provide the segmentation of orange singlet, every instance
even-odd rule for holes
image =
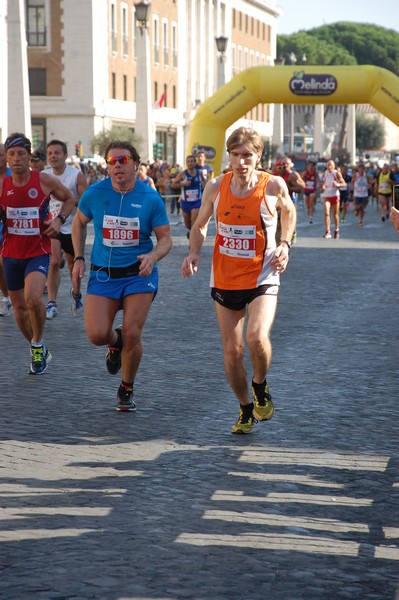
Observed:
[[[243,290],[254,289],[261,285],[279,285],[279,274],[270,268],[270,262],[273,258],[276,244],[277,209],[276,211],[277,196],[266,196],[266,189],[270,174],[261,172],[256,187],[249,196],[242,198],[235,197],[230,188],[231,179],[234,173],[230,172],[224,176],[219,190],[214,200],[214,216],[216,224],[216,234],[211,275],[210,286],[225,290]]]

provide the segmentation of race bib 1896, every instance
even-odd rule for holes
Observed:
[[[106,246],[112,246],[127,247],[139,245],[140,222],[138,217],[129,217],[104,215],[103,224],[103,244]]]

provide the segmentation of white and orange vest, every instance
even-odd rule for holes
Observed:
[[[214,215],[216,226],[216,232],[210,286],[225,290],[243,290],[254,289],[261,285],[279,285],[279,274],[269,266],[276,248],[277,209],[276,211],[277,196],[266,196],[266,190],[270,175],[262,172],[256,187],[249,196],[242,198],[235,197],[230,188],[231,179],[234,173],[228,172],[224,177],[214,200]]]

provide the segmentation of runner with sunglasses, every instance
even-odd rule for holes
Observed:
[[[107,345],[106,366],[109,373],[114,376],[121,370],[121,383],[118,389],[116,411],[136,411],[136,405],[133,399],[133,386],[142,356],[142,332],[153,300],[158,290],[158,275],[157,262],[167,255],[173,245],[165,205],[158,192],[137,178],[137,170],[141,160],[137,151],[128,141],[117,140],[110,143],[106,148],[105,155],[110,177],[91,185],[81,197],[72,227],[72,236],[75,255],[72,279],[76,281],[85,274],[85,243],[88,222],[93,221],[94,229],[94,238],[85,310],[86,329],[89,340],[97,346]],[[114,329],[114,321],[118,310],[123,310],[123,323]],[[155,248],[151,238],[152,231],[156,238]]]

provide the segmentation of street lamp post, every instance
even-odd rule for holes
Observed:
[[[137,56],[136,87],[136,115],[135,132],[141,139],[141,156],[144,161],[153,162],[153,142],[152,119],[151,94],[150,69],[150,47],[148,25],[148,17],[151,5],[150,1],[142,1],[135,4],[136,20],[141,34],[137,38],[136,52]]]
[[[290,143],[289,145],[290,149],[290,153],[292,154],[294,153],[295,145],[294,141],[295,127],[295,105],[291,103],[290,116]],[[297,58],[294,52],[291,52],[288,57],[289,61],[291,65],[295,66],[297,62]]]
[[[220,36],[215,38],[218,53],[217,74],[217,89],[220,89],[226,82],[226,53],[228,41],[228,38],[224,36]]]

